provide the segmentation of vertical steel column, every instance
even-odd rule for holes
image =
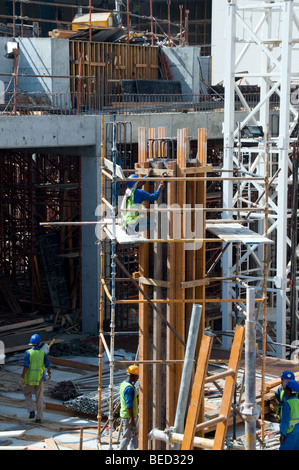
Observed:
[[[280,105],[278,146],[279,154],[279,164],[280,172],[278,176],[278,201],[277,228],[277,239],[276,243],[277,265],[276,281],[277,293],[277,306],[276,310],[277,314],[276,324],[277,332],[277,343],[286,344],[286,300],[287,278],[287,248],[286,244],[287,236],[287,209],[288,187],[288,167],[289,145],[289,124],[290,102],[290,77],[291,73],[292,29],[293,0],[285,0],[283,7],[282,51],[281,68]],[[278,357],[285,357],[285,347],[278,345]]]
[[[116,255],[116,187],[116,150],[117,152],[116,143],[116,115],[113,115],[113,137],[112,156],[113,162],[112,185],[112,229],[111,252],[111,307],[110,330],[110,386],[109,384],[110,392],[109,415],[109,448],[112,449],[113,418],[113,413],[114,405],[113,407],[114,371],[114,352],[115,330],[115,321],[116,299],[115,279],[116,275],[116,265],[115,261]]]
[[[184,363],[181,379],[181,383],[178,397],[174,427],[174,431],[182,434],[183,432],[189,393],[194,360],[201,316],[202,306],[195,303],[193,306],[185,354]],[[174,448],[179,449],[179,445],[175,445]]]
[[[224,124],[224,129],[223,169],[232,170],[233,166],[233,152],[234,144],[233,137],[235,120],[234,116],[235,106],[234,72],[235,62],[235,47],[234,40],[236,32],[236,14],[235,12],[236,0],[233,0],[227,4],[226,59],[226,66],[224,83],[225,91]],[[231,307],[230,302],[226,302],[221,306],[222,312],[222,330],[232,330]],[[233,189],[231,181],[227,180],[223,182],[223,208],[227,208],[232,207]],[[223,277],[230,277],[230,271],[232,264],[232,249],[230,245],[224,252],[222,259]],[[230,283],[224,280],[223,285],[222,298],[227,299],[231,297],[230,291]],[[230,337],[223,337],[223,347],[227,349],[231,343]],[[231,216],[226,212],[223,212],[222,217],[226,219]]]
[[[247,316],[245,324],[245,403],[242,405],[241,410],[242,415],[245,420],[245,450],[255,450],[256,444],[256,424],[260,411],[260,407],[256,405],[256,324],[254,316],[255,302],[255,292],[254,288],[247,288],[246,298],[247,312]]]

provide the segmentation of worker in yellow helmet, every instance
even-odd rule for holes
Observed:
[[[127,370],[127,379],[122,382],[120,386],[120,417],[122,418],[123,434],[119,449],[122,450],[126,450],[129,444],[131,450],[136,450],[138,447],[138,430],[137,426],[138,412],[138,405],[137,392],[135,388],[135,385],[139,377],[139,369],[137,365],[130,365]]]

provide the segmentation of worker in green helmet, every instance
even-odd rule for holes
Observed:
[[[139,369],[137,365],[130,365],[127,370],[127,379],[122,382],[120,386],[120,417],[122,418],[123,434],[119,449],[122,450],[126,450],[129,445],[131,450],[134,450],[138,448],[138,430],[137,426],[138,412],[138,403],[137,392],[135,388],[135,385],[139,377]]]

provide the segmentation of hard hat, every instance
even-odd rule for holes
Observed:
[[[286,370],[285,372],[284,370],[280,378],[282,379],[295,380],[295,376],[293,372],[289,371]]]
[[[299,392],[299,383],[295,380],[291,380],[287,383],[287,387],[291,389],[294,392]]]
[[[37,334],[35,334],[31,336],[29,344],[32,345],[39,345],[41,343],[41,339],[39,335]]]
[[[134,181],[127,181],[127,185],[130,189],[136,182]],[[128,178],[133,180],[139,177],[135,174],[133,174],[129,176],[130,177]]]
[[[130,365],[127,370],[127,373],[133,375],[139,375],[139,369],[137,365]]]

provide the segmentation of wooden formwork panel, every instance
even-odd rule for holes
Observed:
[[[159,74],[158,53],[158,47],[153,47],[125,44],[104,43],[80,41],[70,41],[70,56],[71,92],[76,94],[78,86],[78,78],[80,70],[80,58],[82,57],[81,68],[81,76],[87,78],[83,78],[82,95],[82,103],[89,99],[91,94],[96,94],[98,97],[120,92],[120,86],[121,80],[128,79],[149,79],[153,80],[158,79]]]

